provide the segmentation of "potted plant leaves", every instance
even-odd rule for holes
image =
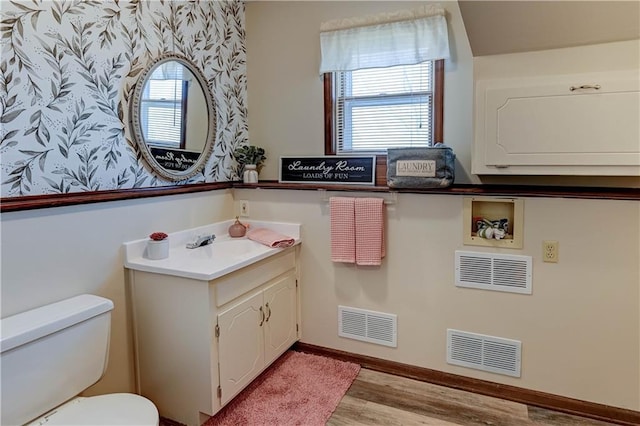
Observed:
[[[240,165],[239,174],[243,176],[244,183],[258,183],[258,174],[264,164],[266,158],[264,149],[260,147],[251,145],[245,145],[237,148],[234,152],[234,156],[236,160]]]

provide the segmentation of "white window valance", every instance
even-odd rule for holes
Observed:
[[[449,47],[447,27],[444,9],[439,5],[430,5],[417,9],[381,14],[370,16],[329,21],[321,24],[320,40],[321,44],[321,58],[320,73],[384,67],[399,65],[410,65],[432,60],[449,58]]]

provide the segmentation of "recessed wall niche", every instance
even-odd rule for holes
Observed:
[[[522,249],[523,245],[523,236],[524,204],[523,200],[508,198],[476,197],[465,197],[463,203],[463,244],[468,245]]]

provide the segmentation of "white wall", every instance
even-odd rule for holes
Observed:
[[[187,135],[186,142],[186,149],[202,152],[208,136],[208,109],[203,91],[199,88],[198,81],[192,77],[190,89],[188,93],[188,100],[186,124]]]
[[[524,246],[522,250],[462,246],[462,196],[398,194],[397,205],[387,206],[387,255],[381,267],[360,267],[330,262],[330,222],[325,195],[315,191],[260,190],[234,189],[234,199],[249,200],[252,219],[302,222],[302,341],[312,344],[584,400],[637,410],[640,403],[640,204],[632,201],[621,201],[525,198]],[[454,287],[454,250],[506,253],[533,256],[533,295],[524,295]],[[446,328],[451,328],[523,341],[522,378],[512,378],[446,364]],[[398,348],[390,348],[337,337],[337,305],[398,314]],[[542,263],[542,240],[559,240],[559,264]],[[328,196],[346,196],[342,193],[329,192]],[[355,196],[372,196],[357,192]]]
[[[115,305],[112,315],[110,357],[106,375],[89,393],[134,391],[131,326],[127,317],[125,273],[121,246],[123,242],[144,238],[154,231],[172,232],[230,218],[233,214],[233,203],[229,190],[221,191],[74,206],[2,214],[1,257],[1,310],[4,317],[82,293],[96,294],[113,300]]]
[[[302,271],[303,275],[303,341],[319,345],[575,398],[639,410],[640,406],[640,206],[638,202],[525,198],[524,249],[503,252],[534,256],[533,295],[528,296],[455,288],[453,262],[455,249],[487,251],[481,248],[462,246],[462,196],[399,194],[398,205],[388,211],[388,255],[381,268],[359,268],[329,262],[329,210],[316,191],[234,190],[234,198],[251,200],[251,213],[256,219],[294,221],[303,223]],[[319,28],[322,21],[414,7],[418,2],[282,2],[260,1],[246,4],[247,60],[250,141],[265,147],[269,158],[260,178],[277,180],[279,155],[323,155],[323,103],[322,82],[318,74],[319,58]],[[448,14],[453,57],[445,63],[445,140],[457,153],[456,183],[477,183],[480,179],[469,175],[472,135],[473,61],[456,2],[443,2]],[[448,327],[523,341],[523,371],[520,380],[453,366],[445,363],[445,334]],[[399,314],[398,349],[387,348],[337,337],[337,308],[339,304]],[[502,179],[501,183],[589,184],[619,185],[621,180],[553,178]],[[542,240],[560,241],[560,264],[540,263]]]
[[[285,155],[324,155],[323,100],[323,85],[318,73],[320,61],[319,36],[320,23],[327,20],[372,14],[379,12],[413,8],[424,2],[380,1],[251,1],[246,4],[246,37],[250,143],[266,147],[268,159],[260,175],[264,179],[278,179],[278,157]],[[456,154],[456,183],[516,184],[588,186],[640,187],[640,177],[528,176],[479,176],[471,174],[471,159],[473,135],[473,89],[474,67],[481,67],[484,73],[481,77],[508,75],[527,75],[527,71],[567,73],[588,65],[590,70],[623,69],[637,64],[637,53],[631,54],[638,41],[614,43],[615,48],[599,47],[574,48],[569,56],[555,51],[536,52],[473,58],[457,1],[439,2],[446,8],[452,58],[445,61],[444,106],[444,142],[452,147]]]
[[[1,308],[3,317],[86,291],[114,299],[110,361],[106,376],[90,393],[133,390],[132,355],[130,327],[126,313],[126,286],[121,249],[122,242],[142,238],[154,230],[170,232],[233,217],[233,199],[249,199],[253,219],[293,221],[303,223],[303,338],[305,342],[631,409],[640,409],[640,267],[640,204],[636,202],[526,198],[524,249],[504,252],[534,256],[534,294],[527,296],[458,289],[453,286],[453,251],[461,247],[462,198],[458,196],[401,194],[397,205],[388,212],[388,255],[381,268],[356,268],[329,262],[328,209],[317,191],[235,190],[233,198],[229,191],[223,191],[72,206],[2,214]],[[251,2],[247,4],[247,56],[251,144],[266,146],[269,158],[261,178],[276,179],[278,155],[317,155],[323,152],[322,83],[317,73],[319,61],[318,24],[324,20],[415,6],[416,2]],[[458,182],[476,182],[469,176],[472,105],[472,61],[455,1],[445,3],[451,23],[454,59],[446,65],[445,139],[459,154]],[[516,379],[450,366],[444,362],[444,334],[447,326],[523,340],[523,378]],[[399,346],[395,350],[336,337],[336,306],[340,304],[399,313]],[[540,263],[541,240],[552,239],[560,241],[560,264]]]
[[[244,56],[244,5],[239,2],[130,2],[86,4],[82,2],[61,8],[61,2],[40,2],[36,15],[19,2],[2,2],[0,9],[1,19],[14,19],[13,43],[2,43],[3,73],[8,83],[0,95],[4,104],[12,104],[2,111],[1,188],[3,197],[172,185],[156,177],[143,162],[128,125],[128,109],[135,84],[142,70],[163,53],[178,53],[189,57],[204,73],[216,102],[218,130],[214,153],[201,174],[192,178],[190,182],[228,181],[236,177],[232,155],[233,148],[246,141],[246,94]],[[115,301],[109,366],[105,377],[91,392],[95,393],[133,390],[132,351],[127,315],[123,263],[120,247],[123,242],[144,237],[155,230],[169,232],[232,218],[231,197],[228,191],[100,203],[2,214],[2,273],[1,293],[2,317],[85,292],[109,297]],[[147,31],[155,22],[159,25],[159,31]],[[207,131],[207,123],[201,122],[199,126]],[[180,37],[173,37],[172,29],[176,29]]]
[[[248,82],[250,143],[266,147],[268,159],[260,177],[266,179],[278,179],[278,157],[282,155],[324,155],[323,105],[323,84],[319,74],[320,55],[319,46],[319,29],[321,21],[414,7],[420,2],[348,2],[305,2],[280,2],[261,1],[246,3],[247,78]],[[469,144],[472,138],[472,110],[473,94],[472,57],[456,2],[445,2],[450,28],[450,42],[453,61],[446,61],[444,140],[457,152],[456,183],[479,182],[467,175],[471,162]]]

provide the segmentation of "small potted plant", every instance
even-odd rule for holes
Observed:
[[[154,232],[148,236],[150,239],[147,244],[147,257],[152,260],[158,260],[167,258],[169,255],[169,245],[168,234],[161,232]]]
[[[234,156],[236,160],[240,165],[239,174],[243,176],[244,183],[258,183],[258,174],[263,166],[266,159],[265,150],[261,147],[250,145],[245,145],[237,148],[234,152]]]

